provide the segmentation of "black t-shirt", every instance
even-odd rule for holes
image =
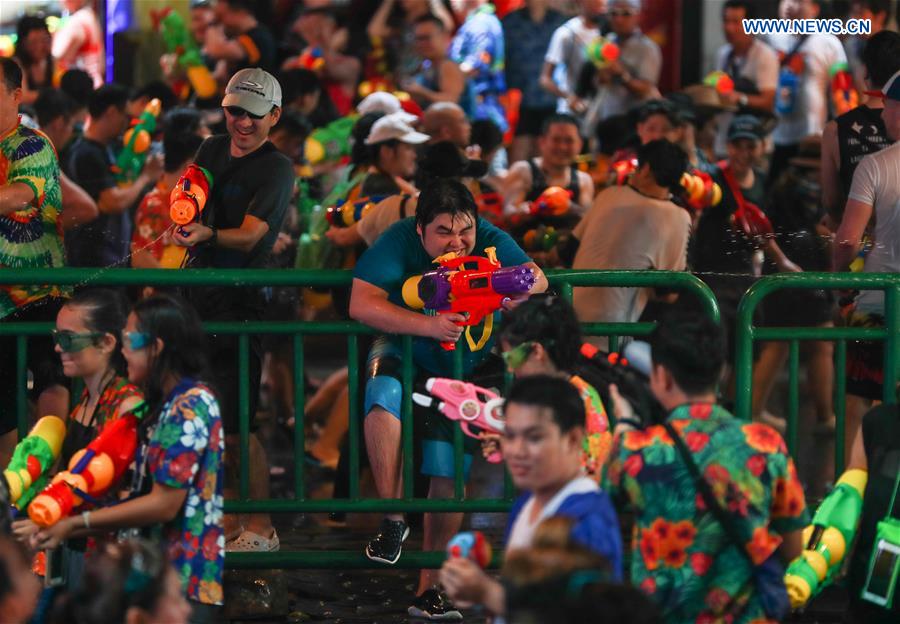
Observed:
[[[235,65],[234,71],[251,67],[259,67],[270,72],[276,70],[275,66],[277,50],[275,39],[269,29],[262,25],[258,25],[239,36],[237,40],[246,53],[246,57]]]
[[[68,266],[85,267],[99,267],[122,263],[128,258],[132,227],[130,212],[126,210],[118,214],[100,214],[97,219],[74,228],[65,234]],[[63,168],[64,172],[97,202],[103,190],[115,187],[116,181],[111,170],[114,160],[111,152],[107,146],[82,136],[68,149]]]
[[[748,276],[752,274],[752,263],[754,246],[743,233],[737,231],[731,226],[730,219],[738,205],[719,168],[712,174],[713,180],[722,188],[722,201],[716,206],[705,209],[701,215],[690,244],[689,257],[692,270],[699,272],[739,273]],[[756,170],[753,187],[741,190],[744,199],[764,209],[765,203],[764,176]]]
[[[861,600],[860,595],[865,583],[871,555],[874,545],[877,525],[887,514],[887,510],[892,494],[897,473],[900,468],[900,408],[896,405],[879,405],[865,415],[862,426],[868,469],[868,477],[855,549],[850,563],[848,581],[852,611],[857,621],[869,623],[900,621],[900,600],[895,596],[892,610],[888,611]],[[900,518],[900,499],[895,505],[893,517]]]
[[[247,214],[267,222],[268,231],[248,253],[220,246],[200,245],[192,250],[190,266],[224,268],[261,268],[267,266],[271,250],[284,221],[293,190],[294,174],[291,161],[268,142],[252,153],[242,157],[232,157],[230,151],[230,135],[211,136],[202,143],[194,162],[211,173],[213,181],[210,197],[201,217],[203,223],[219,230],[239,228]],[[208,301],[202,301],[198,308],[203,318],[210,318],[204,311],[208,307],[212,315],[217,303],[223,304],[218,295],[210,297],[210,293],[221,289],[205,289]],[[240,304],[242,298],[235,296],[227,299]],[[248,306],[259,302],[247,300]]]

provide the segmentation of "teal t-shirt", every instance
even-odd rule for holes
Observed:
[[[402,286],[409,277],[421,274],[436,267],[424,248],[417,233],[414,218],[410,217],[397,222],[384,232],[360,258],[354,270],[354,277],[367,282],[386,291],[390,302],[406,308],[402,298]],[[476,226],[476,239],[472,255],[485,256],[484,248],[496,247],[496,256],[502,266],[512,266],[532,261],[508,234],[479,217]],[[413,352],[415,364],[433,374],[447,376],[452,374],[453,353],[443,349],[437,340],[417,336],[413,341]],[[499,311],[495,313],[494,328],[491,338],[481,350],[473,353],[464,339],[457,344],[457,348],[462,350],[464,374],[469,374],[490,352],[500,320]],[[483,326],[474,326],[472,330],[473,338],[477,341]],[[399,347],[401,343],[400,336],[394,336],[390,339]]]

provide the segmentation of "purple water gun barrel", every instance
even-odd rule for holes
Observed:
[[[515,296],[529,292],[534,285],[536,279],[532,268],[522,265],[503,267],[494,272],[491,278],[491,283],[494,290],[498,294]]]

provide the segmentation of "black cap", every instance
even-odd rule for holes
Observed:
[[[752,115],[737,115],[729,125],[727,138],[728,142],[743,138],[761,141],[765,138],[765,133],[762,125],[759,119]]]

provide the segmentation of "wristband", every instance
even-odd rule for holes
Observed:
[[[84,511],[81,515],[83,522],[84,528],[86,529],[90,529],[90,511]]]
[[[746,107],[748,103],[748,98],[747,94],[742,93],[739,98],[738,100],[739,104],[743,107]]]

